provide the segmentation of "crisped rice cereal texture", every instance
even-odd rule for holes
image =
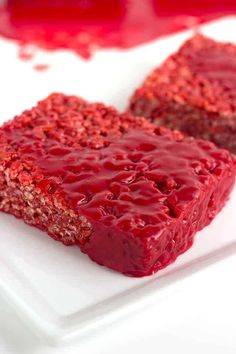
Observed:
[[[189,40],[185,42],[178,52],[172,55],[159,67],[152,72],[146,79],[141,87],[136,90],[130,101],[129,112],[135,115],[141,115],[148,118],[159,126],[165,126],[172,129],[177,129],[189,135],[199,138],[209,139],[214,142],[219,146],[229,149],[231,152],[236,153],[236,46],[232,44],[218,42],[198,34]]]
[[[45,231],[55,239],[67,245],[77,245],[96,262],[131,276],[143,276],[152,274],[175,260],[178,255],[185,251],[192,245],[194,234],[208,224],[222,208],[234,184],[235,174],[234,160],[226,150],[217,149],[213,143],[191,138],[184,138],[182,134],[163,128],[157,128],[143,118],[137,118],[125,114],[119,115],[115,109],[107,107],[102,104],[90,104],[79,98],[57,94],[53,94],[34,108],[4,124],[0,131],[0,209],[17,217]]]

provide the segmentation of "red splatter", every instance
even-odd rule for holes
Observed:
[[[34,64],[34,69],[37,71],[46,71],[49,67],[49,65],[47,64],[36,64],[35,66]]]
[[[35,55],[35,51],[36,49],[31,46],[25,45],[21,45],[18,52],[18,56],[21,60],[28,61],[32,59],[33,59],[34,55]]]
[[[236,11],[236,5],[235,0],[226,0],[222,3],[211,0],[199,0],[198,3],[185,0],[178,2],[170,0],[88,0],[72,0],[62,1],[48,0],[46,5],[42,0],[29,1],[25,0],[8,0],[5,6],[0,9],[0,34],[5,37],[17,40],[21,44],[28,44],[49,50],[66,49],[73,51],[85,58],[89,58],[94,51],[100,47],[106,48],[111,47],[128,48],[151,40],[163,35],[169,34],[182,29],[196,26],[198,24]],[[18,55],[25,60],[31,59],[29,54]]]

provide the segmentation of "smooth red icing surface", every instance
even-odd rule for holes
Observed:
[[[89,57],[97,47],[115,47],[128,48],[138,44],[143,43],[163,35],[194,26],[199,23],[236,11],[236,6],[234,0],[225,0],[223,4],[210,0],[194,2],[184,1],[178,2],[159,0],[113,0],[93,0],[87,1],[73,0],[61,1],[50,0],[45,2],[38,0],[31,1],[25,0],[8,0],[5,6],[0,9],[0,34],[6,37],[18,40],[22,45],[33,44],[44,48],[53,50],[63,48],[75,51],[84,57]]]

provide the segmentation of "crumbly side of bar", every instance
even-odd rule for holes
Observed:
[[[180,104],[175,101],[166,101],[164,100],[156,105],[157,106],[152,105],[153,109],[150,113],[150,103],[142,94],[136,97],[135,101],[131,104],[130,109],[134,114],[139,115],[141,114],[145,117],[151,120],[151,122],[159,126],[164,126],[170,129],[176,129],[186,134],[187,135],[212,141],[218,146],[222,148],[226,148],[233,153],[236,153],[236,116],[230,120],[226,116],[219,117],[217,113],[210,113],[205,110],[185,104],[185,105]]]
[[[147,78],[142,86],[136,90],[130,101],[129,112],[135,115],[143,115],[159,125],[163,125],[173,129],[179,129],[187,134],[191,134],[196,137],[206,138],[211,140],[221,147],[227,148],[232,152],[236,153],[236,81],[235,77],[236,69],[236,46],[226,43],[220,43],[200,35],[196,36],[185,42],[178,52],[169,57],[163,64],[152,72]]]
[[[63,149],[67,147],[84,149],[86,146],[92,149],[98,149],[109,144],[110,138],[119,137],[129,128],[141,126],[148,130],[154,129],[152,125],[146,122],[145,118],[134,118],[128,114],[119,115],[115,109],[99,103],[89,104],[81,98],[59,94],[52,94],[33,108],[24,112],[10,121],[4,124],[0,131],[0,210],[14,215],[18,218],[22,218],[27,224],[33,225],[47,232],[51,236],[67,245],[74,244],[82,244],[88,240],[92,232],[92,227],[85,217],[69,207],[61,195],[55,192],[56,178],[48,179],[40,169],[36,162],[27,156],[33,145],[41,149],[45,157],[50,146],[54,146],[59,159]]]
[[[36,168],[29,162],[19,159],[14,156],[5,163],[0,165],[0,210],[13,215],[24,220],[28,224],[34,226],[46,232],[56,240],[64,243],[65,245],[80,244],[87,242],[92,232],[91,224],[83,217],[69,207],[61,197],[54,193],[54,189],[55,181],[43,177],[42,172]]]

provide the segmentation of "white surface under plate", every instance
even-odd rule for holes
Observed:
[[[2,214],[0,216],[2,242],[0,244],[1,273],[0,280],[0,295],[7,300],[30,326],[52,341],[65,340],[83,334],[140,306],[151,300],[156,302],[176,291],[187,276],[192,276],[198,270],[203,270],[207,265],[236,252],[236,220],[235,216],[236,200],[236,188],[225,208],[208,227],[196,235],[194,246],[172,265],[153,276],[140,279],[129,278],[93,263],[75,247],[66,247],[52,240],[45,234],[8,215]],[[180,45],[191,33],[185,32],[124,52],[116,50],[100,51],[89,61],[84,61],[73,54],[62,51],[55,53],[38,52],[34,63],[51,63],[50,70],[43,72],[32,71],[32,62],[25,63],[16,59],[17,47],[14,43],[0,40],[1,59],[0,74],[1,79],[0,92],[1,99],[0,116],[3,121],[31,106],[51,92],[59,91],[80,95],[90,100],[101,100],[123,110],[127,104],[127,100],[135,87],[140,83],[147,73]],[[229,18],[203,26],[203,32],[219,40],[235,40],[236,20]]]

